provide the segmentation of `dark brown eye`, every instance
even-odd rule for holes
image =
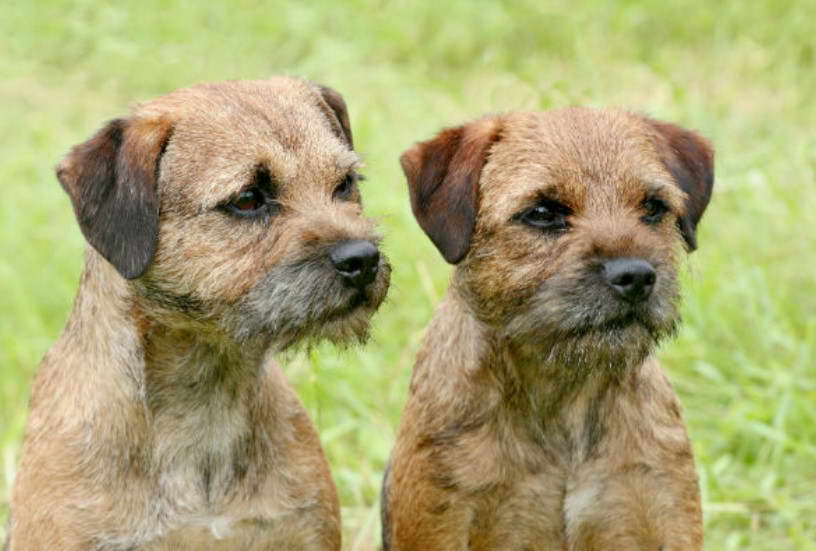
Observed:
[[[517,217],[522,223],[535,228],[546,231],[562,231],[568,228],[567,216],[571,214],[571,209],[564,205],[555,201],[546,200],[533,207],[521,213]]]
[[[257,210],[265,204],[265,200],[263,194],[256,187],[242,192],[228,204],[236,210],[241,211],[246,213]]]
[[[657,198],[649,198],[644,200],[641,206],[645,214],[641,219],[644,222],[648,224],[654,224],[658,223],[669,209],[665,202]]]
[[[280,204],[275,201],[270,194],[255,186],[241,192],[226,203],[222,204],[219,208],[228,214],[236,217],[243,218],[257,219],[263,217],[274,214],[280,208]]]
[[[357,186],[357,182],[361,177],[352,172],[350,172],[345,176],[343,180],[335,189],[333,193],[333,198],[346,201],[345,200],[350,200]]]
[[[232,216],[241,218],[258,219],[267,217],[279,211],[282,206],[277,201],[277,187],[268,169],[263,165],[258,165],[255,169],[251,182],[248,187],[216,208]]]

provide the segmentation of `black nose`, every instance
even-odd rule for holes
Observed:
[[[643,301],[649,297],[656,281],[656,273],[654,267],[648,262],[642,259],[632,258],[616,258],[603,263],[605,280],[621,297],[630,302],[634,303]]]
[[[377,247],[367,240],[352,240],[337,244],[329,251],[329,256],[334,267],[348,285],[361,289],[374,280],[377,273],[380,255]]]

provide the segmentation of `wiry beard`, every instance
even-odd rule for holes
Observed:
[[[679,321],[676,304],[679,299],[676,280],[672,275],[663,275],[648,302],[638,305],[628,305],[619,300],[606,288],[588,276],[577,281],[568,279],[549,281],[532,297],[523,313],[515,316],[506,326],[506,335],[548,362],[576,368],[616,369],[641,363],[662,340],[675,335]]]
[[[668,326],[656,331],[636,323],[619,329],[592,329],[578,333],[563,334],[556,331],[549,334],[530,335],[525,341],[525,348],[534,348],[546,363],[567,366],[576,369],[596,369],[615,370],[641,364],[662,340],[673,335],[676,331],[677,322],[673,322]]]
[[[325,259],[320,257],[274,268],[237,303],[223,318],[222,325],[240,343],[259,337],[271,337],[274,348],[283,350],[297,344],[313,344],[319,341],[328,340],[337,344],[364,343],[369,335],[370,319],[385,297],[389,282],[390,266],[382,260],[377,278],[364,292],[346,287]]]

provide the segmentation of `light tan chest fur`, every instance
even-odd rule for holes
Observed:
[[[74,390],[55,391],[67,384],[50,371],[46,364],[36,386],[30,421],[13,500],[13,549],[57,549],[90,551],[227,549],[234,550],[289,549],[339,550],[339,519],[335,491],[313,426],[277,367],[268,364],[266,375],[255,383],[260,390],[248,409],[239,403],[231,405],[216,391],[198,405],[178,399],[178,404],[151,413],[132,399],[112,400],[119,394],[113,389],[104,390],[109,401],[78,407]],[[113,378],[95,380],[97,387],[110,384]]]
[[[699,525],[700,511],[691,447],[682,423],[679,404],[658,364],[651,359],[625,387],[603,392],[587,387],[543,423],[532,423],[511,413],[496,413],[478,428],[462,431],[443,443],[428,438],[428,427],[413,427],[412,452],[400,444],[393,468],[393,526],[395,533],[422,532],[426,523],[438,535],[446,530],[438,527],[450,523],[444,546],[470,551],[637,549],[660,551],[696,549],[702,534],[687,527]],[[412,403],[425,403],[428,397],[411,396]],[[420,548],[394,546],[395,550]],[[406,500],[409,491],[417,495]]]

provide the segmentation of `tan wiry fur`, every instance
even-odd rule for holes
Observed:
[[[333,105],[340,95],[298,79],[276,78],[262,81],[207,84],[181,90],[138,107],[129,119],[114,121],[68,156],[57,170],[89,242],[80,289],[66,328],[41,364],[33,386],[29,422],[12,500],[10,550],[340,550],[340,523],[337,496],[315,429],[271,354],[303,339],[364,340],[370,316],[382,301],[388,285],[389,267],[381,257],[378,274],[357,307],[348,307],[353,293],[339,282],[325,251],[336,243],[356,239],[378,243],[372,223],[363,218],[357,189],[338,200],[334,190],[360,162],[353,150],[344,106]],[[258,177],[259,171],[269,172],[278,209],[268,217],[248,221],[228,214],[222,207]],[[93,190],[93,186],[112,186],[112,195]],[[114,215],[99,222],[109,207]]]
[[[692,208],[702,213],[708,198],[695,176],[710,168],[711,152],[706,142],[690,132],[624,112],[574,108],[546,113],[514,113],[486,118],[441,134],[408,150],[402,158],[418,220],[443,253],[458,262],[449,291],[429,327],[416,362],[407,403],[383,489],[383,547],[389,551],[610,550],[686,551],[700,548],[702,540],[699,494],[691,447],[682,420],[680,404],[652,352],[657,341],[672,334],[678,319],[676,269],[684,238],[693,248],[695,220],[687,220]],[[658,272],[654,290],[636,322],[622,321],[625,310],[601,278],[602,261],[622,257],[646,258]],[[521,223],[519,215],[545,198],[570,208],[567,230],[547,233]],[[473,184],[479,188],[471,234],[467,221],[439,226],[435,210],[457,210]],[[669,210],[658,224],[644,224],[643,200],[657,195]],[[456,200],[432,198],[458,188]],[[438,234],[457,232],[457,240]]]

